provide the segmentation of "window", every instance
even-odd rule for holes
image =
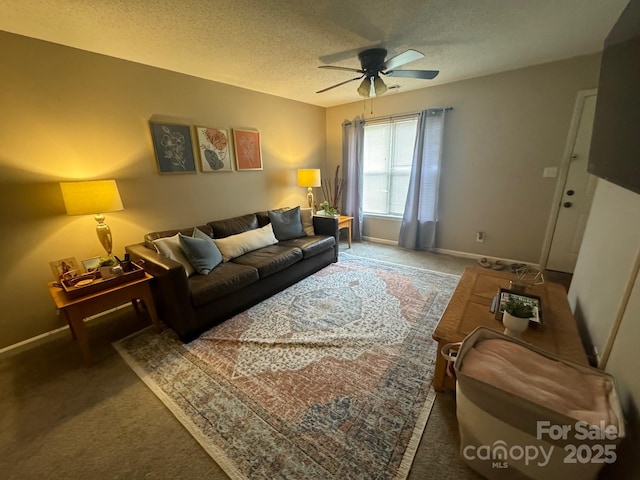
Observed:
[[[370,124],[364,126],[363,171],[363,213],[393,216],[402,216],[404,211],[411,170],[417,123],[419,119],[415,117]]]

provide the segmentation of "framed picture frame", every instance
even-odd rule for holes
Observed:
[[[256,130],[233,129],[234,147],[236,158],[236,167],[238,171],[257,170],[262,170],[263,166],[260,141],[260,133]]]
[[[195,173],[196,169],[191,138],[190,127],[185,125],[178,125],[150,122],[150,127],[159,173]]]
[[[512,299],[521,301],[532,306],[533,308],[533,315],[529,320],[530,326],[535,327],[542,325],[542,309],[540,297],[503,288],[500,288],[497,296],[497,306],[495,312],[495,318],[498,320],[502,320],[503,313],[507,302]]]
[[[79,269],[77,261],[74,257],[71,257],[62,259],[49,262],[55,280],[58,281],[62,279],[63,275],[68,275],[72,277],[77,275]]]
[[[97,256],[89,258],[82,260],[82,262],[83,266],[86,273],[92,273],[98,270],[100,266],[100,256]]]
[[[203,173],[216,172],[228,172],[233,170],[232,164],[230,140],[228,130],[223,128],[218,128],[195,126],[200,162],[200,168]]]

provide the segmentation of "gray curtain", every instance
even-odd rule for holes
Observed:
[[[406,248],[418,250],[427,250],[435,248],[436,229],[438,218],[438,199],[443,135],[444,129],[445,109],[431,109],[420,112],[417,129],[410,180],[399,239],[399,246]]]
[[[342,140],[343,144],[342,163],[342,168],[345,184],[342,201],[342,214],[353,217],[352,226],[352,239],[358,241],[362,240],[362,231],[363,211],[362,207],[363,173],[364,121],[358,117],[350,122],[344,122],[342,126]]]

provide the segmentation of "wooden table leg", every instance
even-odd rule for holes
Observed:
[[[145,282],[143,291],[141,293],[140,298],[144,303],[146,309],[157,331],[160,332],[161,330],[160,324],[154,302],[152,293],[149,285]]]
[[[65,310],[71,330],[74,335],[80,349],[83,360],[86,366],[90,366],[92,364],[88,334],[87,333],[82,312],[71,307]]]
[[[352,245],[352,223],[351,219],[348,223],[347,227],[348,233],[348,248],[350,249]]]
[[[433,383],[433,387],[436,392],[441,392],[444,390],[447,362],[441,354],[442,345],[438,342],[436,361],[434,373]]]

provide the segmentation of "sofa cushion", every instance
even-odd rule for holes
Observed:
[[[300,208],[300,216],[303,229],[304,233],[308,236],[314,236],[315,234],[313,223],[313,213],[311,208]]]
[[[274,235],[272,225],[268,224],[263,227],[241,233],[218,239],[213,239],[222,255],[223,262],[227,262],[232,259],[257,249],[277,243],[277,239]]]
[[[180,245],[185,255],[197,273],[205,275],[222,262],[222,255],[215,243],[210,237],[195,227],[192,238],[178,233],[179,237]]]
[[[263,225],[259,225],[256,215],[254,213],[228,219],[210,222],[208,224],[212,230],[214,239],[223,238],[259,228],[259,227]]]
[[[157,252],[171,259],[180,263],[184,266],[187,277],[189,277],[195,273],[195,269],[194,268],[184,254],[180,245],[179,237],[180,233],[177,233],[170,237],[164,237],[153,240],[153,244],[155,247]]]
[[[283,211],[277,211],[273,210],[268,212],[269,218],[273,226],[274,234],[279,241],[282,241],[305,236],[300,217],[300,207],[296,207],[291,209]]]
[[[302,251],[298,248],[292,247],[286,247],[279,245],[272,245],[251,252],[234,259],[233,263],[251,266],[257,269],[261,279],[280,271],[303,259]]]
[[[181,233],[186,236],[191,236],[194,229],[194,227],[192,226],[183,228],[163,231],[152,232],[145,234],[144,239],[145,245],[149,248],[153,250],[157,250],[153,242],[155,240],[166,237],[170,237],[176,235],[177,233]],[[208,225],[201,225],[196,227],[197,228],[210,237],[213,238],[213,233],[211,227]]]
[[[335,240],[334,237],[328,236],[313,236],[311,237],[307,236],[278,243],[282,246],[293,247],[301,249],[303,254],[303,258],[310,258],[326,250],[333,248],[335,244]]]
[[[220,264],[207,275],[194,275],[188,280],[192,303],[195,308],[202,306],[253,283],[259,280],[258,269],[248,266],[229,262]]]

